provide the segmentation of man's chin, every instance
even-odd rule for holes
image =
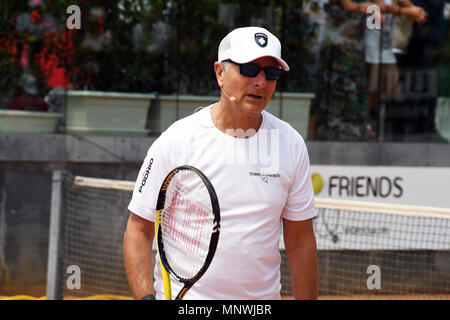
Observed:
[[[264,110],[268,103],[264,100],[260,100],[262,101],[246,101],[243,103],[243,107],[246,112],[251,113],[259,114],[260,113]]]

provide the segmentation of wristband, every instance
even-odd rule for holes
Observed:
[[[149,294],[151,295],[147,295],[141,298],[140,300],[156,300],[155,295]]]

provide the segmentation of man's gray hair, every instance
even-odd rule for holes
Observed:
[[[231,64],[229,61],[225,61],[221,62],[224,67],[224,68],[227,73]]]

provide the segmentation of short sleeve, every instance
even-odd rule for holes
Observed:
[[[168,158],[164,149],[164,143],[162,143],[161,138],[158,138],[150,147],[139,171],[134,188],[132,198],[128,206],[129,211],[147,220],[154,221],[156,208],[157,199],[162,182],[170,171],[171,167],[166,158]]]
[[[309,157],[306,146],[302,138],[295,149],[293,164],[294,162],[294,177],[289,188],[288,195],[282,214],[282,218],[295,221],[306,220],[315,216],[316,214],[314,204],[314,196],[311,178]]]

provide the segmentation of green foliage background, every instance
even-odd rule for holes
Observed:
[[[218,91],[212,66],[217,57],[217,50],[220,40],[235,27],[254,25],[266,27],[282,40],[283,49],[283,58],[290,64],[292,72],[286,73],[279,84],[279,90],[290,91],[311,91],[311,79],[307,67],[311,62],[311,55],[307,49],[309,45],[308,27],[305,23],[301,9],[303,1],[297,0],[286,1],[262,0],[248,2],[236,1],[202,0],[176,0],[172,1],[154,0],[130,0],[108,1],[103,0],[83,1],[49,0],[47,10],[55,17],[59,24],[58,34],[60,38],[68,30],[65,26],[68,15],[65,9],[72,4],[78,5],[82,11],[81,29],[73,33],[73,53],[69,58],[57,47],[52,48],[51,52],[60,56],[70,77],[72,88],[93,90],[146,93],[151,92],[189,94],[214,94]],[[19,49],[31,40],[15,31],[15,20],[19,14],[28,10],[27,1],[14,1],[1,0],[0,38],[7,43],[17,43]],[[20,50],[12,52],[3,46],[0,49],[0,93],[9,95],[16,89],[18,79],[23,71],[17,62],[20,58]],[[109,33],[110,39],[101,50],[94,50],[82,46],[83,42],[89,34],[96,34],[99,27],[97,20],[90,15],[91,9],[99,7],[103,9],[104,31]],[[138,24],[143,31],[141,35],[142,46],[136,46],[132,31]],[[168,26],[167,33],[161,35],[154,27],[158,22]],[[162,45],[151,50],[147,49],[162,36],[167,39]],[[228,5],[228,16],[219,19],[219,7]],[[42,78],[37,64],[30,69],[33,74]],[[33,39],[37,44],[45,39]],[[232,22],[224,24],[223,19]]]

